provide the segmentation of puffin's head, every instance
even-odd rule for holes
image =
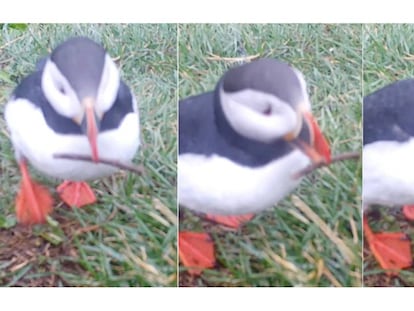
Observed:
[[[311,146],[319,139],[320,131],[312,117],[310,110],[310,102],[303,76],[299,71],[285,63],[274,59],[261,59],[244,65],[230,69],[223,77],[219,84],[219,97],[223,112],[231,127],[239,134],[250,139],[266,143],[271,143],[277,140],[284,139],[298,147],[314,160],[317,161],[315,152],[306,147],[306,143],[298,141],[303,126],[307,126],[311,134]],[[326,154],[327,150],[315,150]]]
[[[100,126],[100,122],[103,116],[111,107],[114,103],[117,95],[120,81],[120,77],[119,72],[115,64],[102,46],[87,38],[83,37],[75,37],[66,41],[53,50],[44,67],[42,75],[42,89],[47,99],[55,110],[61,115],[71,119],[79,125],[84,133],[88,138],[91,147],[93,160],[98,161],[97,137]]]

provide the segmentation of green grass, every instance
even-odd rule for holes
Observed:
[[[185,286],[361,286],[361,249],[362,235],[360,202],[361,182],[360,161],[345,161],[317,171],[305,179],[294,193],[278,204],[277,208],[258,214],[255,219],[236,232],[209,225],[187,211],[179,229],[200,231],[204,227],[208,227],[214,238],[218,260],[217,268],[204,271],[201,277],[190,277],[180,266],[180,285]],[[213,89],[220,76],[229,68],[238,64],[233,58],[248,56],[273,57],[290,63],[303,72],[308,85],[314,112],[320,126],[331,144],[333,154],[361,150],[361,119],[362,25],[256,25],[218,25],[179,25],[179,97],[183,98]],[[303,212],[303,205],[310,207],[321,219],[313,220]],[[328,234],[323,232],[324,224],[332,231]],[[305,203],[298,203],[297,197]]]
[[[92,188],[96,190],[99,202],[86,208],[70,210],[57,199],[52,217],[59,222],[27,229],[15,224],[14,207],[14,198],[18,188],[20,177],[6,129],[4,118],[0,118],[0,227],[0,280],[2,286],[18,285],[23,286],[177,286],[176,219],[176,63],[177,59],[176,42],[176,25],[133,24],[129,25],[92,24],[78,25],[30,25],[25,29],[14,29],[3,24],[0,30],[0,112],[2,116],[5,105],[13,89],[22,78],[33,70],[38,59],[46,55],[58,44],[73,35],[85,35],[103,44],[120,67],[122,77],[132,89],[138,100],[141,124],[142,144],[134,162],[145,167],[146,173],[142,176],[122,172],[106,179],[93,181]],[[59,182],[45,178],[33,171],[35,178],[41,180],[52,190]]]
[[[364,90],[364,95],[369,94],[395,81],[414,77],[414,25],[399,24],[395,25],[380,25],[372,24],[370,25],[364,25],[363,45],[364,55],[364,68],[363,72]],[[369,250],[365,248],[364,253],[364,285],[371,286],[414,286],[414,268],[400,272],[399,277],[392,278],[386,277]],[[385,207],[378,207],[379,214],[374,217],[369,217],[372,228],[375,232],[384,231],[402,231],[408,234],[414,240],[414,226],[403,217],[399,208],[392,209]]]

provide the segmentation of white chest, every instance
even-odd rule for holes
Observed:
[[[216,155],[209,157],[188,154],[180,155],[178,161],[178,198],[180,205],[199,212],[212,213],[224,215],[257,212],[273,206],[298,186],[300,179],[294,179],[293,175],[310,163],[309,159],[300,151],[295,151],[286,156],[261,167],[253,168],[239,165],[225,158]]]
[[[370,144],[364,147],[363,154],[363,198],[364,206],[368,206],[372,204],[393,205],[397,205],[414,204],[414,140],[412,139],[405,143],[391,142],[378,142]]]

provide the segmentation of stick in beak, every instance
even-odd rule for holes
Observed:
[[[329,164],[331,161],[331,154],[330,147],[326,139],[323,135],[312,114],[308,112],[304,112],[303,115],[305,119],[308,124],[313,137],[313,143],[314,144],[310,145],[297,137],[290,142],[301,150],[311,159],[313,163],[325,163]]]
[[[98,121],[94,111],[94,107],[95,101],[92,97],[86,97],[82,102],[85,108],[85,116],[83,122],[82,127],[85,131],[89,141],[91,148],[92,154],[92,158],[94,162],[98,162],[99,160],[97,144],[98,128]]]

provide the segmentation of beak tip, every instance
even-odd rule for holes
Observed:
[[[330,146],[327,140],[322,133],[322,132],[313,116],[309,113],[305,115],[305,116],[309,123],[311,130],[313,134],[313,147],[318,155],[319,155],[319,161],[321,161],[327,164],[331,164],[331,153]]]
[[[92,153],[92,159],[94,163],[98,163],[99,161],[99,156],[96,148],[93,148]]]

